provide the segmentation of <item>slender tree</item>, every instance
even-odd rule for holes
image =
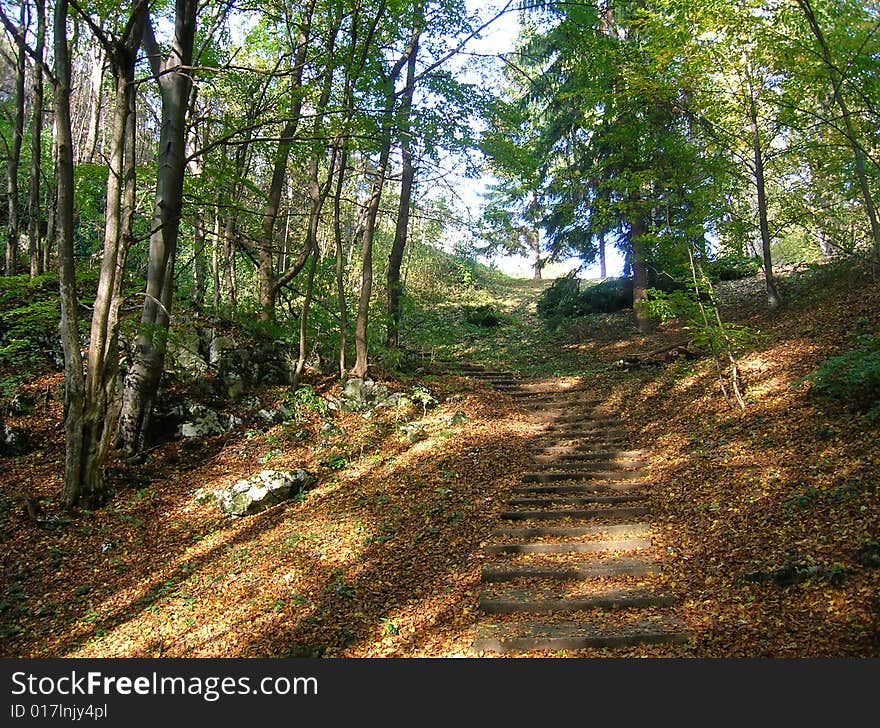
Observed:
[[[170,52],[164,60],[156,40],[151,16],[144,25],[144,46],[160,93],[162,108],[155,201],[151,229],[146,287],[134,357],[126,378],[120,428],[123,450],[130,455],[140,453],[145,447],[153,406],[164,364],[174,288],[174,271],[183,200],[183,185],[186,166],[186,115],[192,84],[191,70],[198,6],[197,0],[175,0],[174,31]]]

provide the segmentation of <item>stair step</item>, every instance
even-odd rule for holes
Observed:
[[[628,450],[595,450],[591,451],[573,451],[569,453],[562,452],[555,454],[543,455],[537,454],[532,456],[537,463],[546,464],[558,463],[563,464],[583,462],[588,463],[599,461],[614,462],[648,462],[644,461],[631,460],[645,454],[644,451]]]
[[[498,593],[481,593],[479,600],[479,607],[483,612],[494,614],[507,614],[520,612],[539,613],[582,611],[594,609],[625,609],[672,606],[676,601],[671,595],[654,593],[651,589],[640,588],[631,589],[609,589],[586,595],[555,594],[560,590],[544,589],[510,589],[502,590]]]
[[[502,653],[540,651],[550,651],[626,647],[653,644],[685,644],[689,639],[679,623],[673,620],[640,620],[621,625],[614,625],[605,623],[563,622],[553,624],[521,623],[482,625],[478,627],[472,651]]]
[[[564,506],[577,505],[633,503],[647,501],[648,495],[641,493],[627,493],[623,494],[617,493],[608,495],[600,494],[559,494],[555,493],[529,496],[519,496],[508,499],[508,505],[516,506],[548,507],[552,505]]]
[[[553,447],[571,447],[571,444],[563,444],[573,440],[588,440],[591,450],[609,449],[618,448],[624,445],[631,439],[631,435],[626,431],[616,428],[588,428],[582,427],[577,429],[559,430],[540,430],[531,436],[531,439],[544,448]],[[560,443],[554,446],[554,442]]]
[[[579,509],[548,509],[503,511],[499,517],[505,520],[561,520],[566,518],[584,520],[599,518],[638,518],[649,514],[650,509],[646,507],[613,507],[615,508]]]
[[[499,528],[492,531],[492,536],[502,536],[525,539],[530,538],[555,537],[572,538],[593,535],[625,535],[636,536],[650,534],[651,528],[648,523],[640,522],[638,523],[601,525],[591,526],[559,527],[548,526],[532,527],[515,527]]]
[[[559,408],[571,404],[596,406],[602,404],[602,400],[590,397],[588,391],[569,390],[564,392],[542,391],[520,391],[512,394],[512,396],[528,400],[527,407],[545,409],[550,405],[554,405]]]
[[[535,452],[533,457],[584,454],[589,455],[598,452],[604,452],[613,447],[626,443],[628,438],[622,437],[618,438],[587,438],[582,442],[573,442],[560,438],[556,444],[550,441],[543,445],[539,444],[541,448],[540,452]]]
[[[540,433],[555,433],[590,432],[599,432],[620,434],[624,435],[628,433],[627,430],[618,426],[612,427],[607,426],[601,423],[580,422],[574,423],[564,423],[556,425],[547,425],[541,428]]]
[[[644,470],[632,470],[610,471],[578,469],[564,472],[526,472],[521,477],[521,481],[525,483],[548,483],[571,480],[595,480],[618,481],[631,481],[643,479],[648,473]]]
[[[556,472],[570,472],[574,471],[583,472],[611,471],[622,472],[631,472],[650,467],[650,462],[643,460],[625,460],[592,459],[588,460],[580,460],[571,462],[563,461],[536,464],[533,472],[549,473]]]
[[[590,414],[586,412],[582,413],[573,413],[567,409],[564,414],[553,414],[545,412],[537,412],[529,415],[531,420],[538,423],[562,424],[581,423],[620,424],[620,418],[612,416],[598,415]]]
[[[633,492],[644,489],[651,484],[643,482],[631,482],[625,481],[603,482],[587,481],[589,482],[572,482],[557,484],[532,484],[517,486],[512,489],[512,493],[521,494],[548,495],[563,495],[617,493],[624,493]]]
[[[633,539],[601,540],[570,542],[532,542],[489,544],[483,547],[483,552],[487,555],[516,554],[549,554],[582,553],[599,553],[609,551],[634,551],[649,548],[652,540],[643,538],[635,538]]]
[[[636,577],[654,575],[660,573],[660,564],[655,561],[630,557],[618,557],[614,558],[598,558],[576,563],[554,564],[492,563],[482,566],[482,582],[500,582],[524,579],[550,579],[559,581],[574,580],[588,580],[621,576]]]

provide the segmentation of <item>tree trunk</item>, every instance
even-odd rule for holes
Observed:
[[[98,146],[103,96],[103,84],[105,61],[105,52],[98,43],[93,43],[90,61],[89,86],[87,113],[86,137],[81,154],[82,161],[93,163],[99,163]]]
[[[165,63],[160,63],[158,48],[150,20],[145,25],[144,40],[154,74],[157,78],[162,102],[162,118],[157,169],[156,197],[151,228],[146,290],[135,347],[135,357],[125,383],[124,403],[121,418],[121,433],[123,449],[128,454],[140,453],[145,447],[151,413],[163,369],[174,286],[174,267],[180,222],[185,167],[186,115],[192,83],[190,76],[178,68],[191,66],[198,5],[197,0],[176,0],[175,28],[170,57]]]
[[[220,221],[219,208],[214,212],[214,219],[212,235],[212,250],[211,261],[212,283],[213,287],[212,294],[212,310],[215,315],[220,311],[220,251],[221,247],[220,236]]]
[[[44,82],[42,62],[44,58],[46,31],[46,19],[45,0],[34,0],[37,16],[37,28],[32,96],[31,147],[32,162],[29,193],[28,216],[29,261],[31,278],[46,271],[43,265],[42,248],[41,207],[40,203],[42,166],[42,139],[44,96]]]
[[[338,359],[340,379],[344,379],[347,372],[346,351],[348,328],[348,309],[344,282],[345,260],[344,240],[342,226],[342,216],[341,203],[344,185],[348,154],[347,150],[342,149],[337,152],[338,166],[336,174],[336,188],[333,201],[333,222],[336,258],[335,274],[339,315],[339,355]]]
[[[77,321],[78,309],[73,233],[74,203],[74,166],[70,110],[71,76],[67,32],[68,0],[56,0],[53,20],[55,77],[54,101],[57,195],[57,215],[60,305],[61,309],[60,331],[65,363],[65,431],[66,439],[65,474],[61,500],[65,507],[73,507],[79,496],[83,442],[84,381]]]
[[[229,213],[223,230],[222,256],[223,262],[224,288],[227,306],[232,317],[237,309],[237,291],[235,265],[235,251],[234,240],[236,232],[236,219],[234,213]]]
[[[750,71],[747,64],[746,71],[749,99],[749,119],[752,137],[755,182],[756,186],[762,256],[765,275],[765,283],[768,305],[771,310],[778,308],[781,303],[781,298],[778,292],[773,275],[769,226],[764,167],[764,158],[758,121],[757,104]]]
[[[12,137],[7,162],[7,231],[5,255],[5,275],[15,275],[17,271],[17,260],[19,240],[19,189],[18,176],[25,121],[25,99],[26,47],[23,39],[26,28],[27,3],[22,3],[20,9],[20,26],[21,38],[16,42],[15,91],[15,107],[12,128]]]
[[[599,235],[598,246],[600,269],[600,277],[604,280],[607,276],[606,251],[606,243],[605,234],[603,233]]]
[[[363,379],[368,373],[368,331],[369,305],[372,292],[373,272],[372,255],[375,230],[391,145],[389,127],[387,136],[383,139],[379,162],[376,168],[370,195],[367,201],[364,231],[362,241],[362,262],[361,283],[355,325],[355,342],[356,358],[352,373],[354,377]]]
[[[303,103],[302,82],[309,44],[312,21],[316,0],[309,0],[299,30],[290,93],[293,99],[288,119],[282,131],[275,156],[272,178],[268,192],[257,246],[258,260],[258,279],[259,317],[264,323],[275,319],[275,300],[281,287],[295,276],[305,263],[306,257],[301,256],[299,267],[291,276],[287,271],[277,278],[274,267],[274,234],[286,177],[287,166],[293,139],[299,125]],[[287,278],[281,282],[280,277]]]
[[[532,264],[533,270],[533,280],[537,282],[542,280],[542,271],[543,263],[540,254],[540,230],[535,226],[530,232],[530,246],[533,260]]]
[[[415,173],[413,162],[411,119],[416,78],[416,66],[422,22],[421,13],[416,18],[410,52],[407,61],[406,81],[402,95],[398,117],[398,132],[400,139],[402,166],[401,185],[394,239],[391,248],[386,276],[387,286],[387,304],[386,308],[387,324],[386,344],[390,349],[399,347],[400,326],[402,315],[402,288],[400,274],[408,234],[412,195]]]
[[[57,248],[57,217],[56,213],[57,207],[57,181],[57,171],[55,135],[55,127],[53,123],[52,154],[52,169],[53,173],[48,182],[48,189],[46,195],[46,233],[43,244],[42,253],[42,267],[44,271],[50,270],[52,254]]]
[[[207,269],[206,252],[207,238],[205,230],[205,219],[199,212],[195,216],[195,230],[193,244],[193,287],[192,302],[197,311],[203,307],[206,288],[206,279]]]
[[[630,233],[631,261],[633,284],[633,306],[638,330],[644,333],[650,332],[655,327],[655,321],[647,312],[644,304],[647,300],[647,276],[646,253],[644,238],[647,232],[644,218],[642,213],[636,210],[633,214]]]
[[[319,254],[317,249],[315,249],[309,271],[303,305],[300,315],[299,330],[299,353],[292,385],[293,392],[297,389],[300,384],[306,361],[307,355],[307,328],[310,305],[313,297],[315,275]]]
[[[80,445],[77,449],[80,461],[74,474],[72,467],[66,474],[76,480],[65,481],[64,500],[69,506],[81,502],[91,507],[101,504],[105,494],[103,470],[112,442],[120,406],[120,391],[118,355],[118,317],[125,260],[131,240],[135,184],[133,119],[135,100],[134,74],[146,4],[142,2],[135,5],[131,22],[127,27],[127,34],[113,44],[112,51],[108,53],[113,71],[114,95],[106,202],[103,252],[97,292],[93,306],[79,437]],[[103,41],[109,45],[111,41],[104,37]]]
[[[362,241],[362,265],[361,286],[355,323],[355,341],[356,359],[352,373],[355,378],[364,378],[368,371],[368,332],[369,304],[372,292],[373,272],[372,256],[375,230],[391,149],[396,94],[395,89],[397,79],[410,58],[416,51],[421,30],[415,22],[409,43],[404,53],[396,62],[384,80],[384,90],[385,106],[383,110],[380,138],[379,160],[374,175],[371,191],[365,210],[364,227]]]

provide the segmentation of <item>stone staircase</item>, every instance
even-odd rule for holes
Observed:
[[[594,410],[598,403],[585,389],[565,389],[519,380],[514,374],[461,363],[458,370],[520,400],[531,419],[544,427],[532,443],[533,466],[514,489],[486,546],[479,604],[481,614],[471,652],[508,654],[632,647],[647,644],[681,645],[689,638],[674,614],[675,596],[658,590],[654,582],[663,564],[652,548],[652,528],[650,520],[650,463],[646,452],[627,448],[628,433],[614,417]]]

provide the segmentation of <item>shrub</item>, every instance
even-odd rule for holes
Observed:
[[[52,359],[52,352],[56,351],[60,357],[60,344],[58,340],[58,324],[60,317],[60,305],[58,297],[58,279],[56,274],[47,274],[30,280],[25,276],[6,277],[0,280],[0,311],[2,315],[0,322],[0,364],[8,364],[17,367],[43,365]]]
[[[504,322],[502,316],[495,312],[491,306],[484,304],[477,306],[470,306],[465,308],[464,315],[465,322],[472,325],[487,328],[492,328],[500,325]]]
[[[761,258],[752,256],[752,257],[737,255],[725,255],[703,265],[705,273],[714,281],[723,281],[738,280],[751,277],[757,274],[761,268]]]
[[[564,319],[598,313],[608,313],[632,307],[632,283],[627,279],[618,278],[606,280],[581,290],[580,281],[572,273],[557,280],[541,293],[537,303],[537,312],[551,327],[555,327]]]
[[[614,278],[603,281],[584,290],[579,297],[579,314],[584,315],[595,313],[609,313],[632,307],[633,284],[631,280],[622,278]]]
[[[873,334],[863,334],[856,337],[856,348],[825,360],[816,372],[807,376],[798,383],[811,382],[811,392],[830,400],[836,401],[854,411],[864,412],[873,420],[880,419],[880,337]]]

